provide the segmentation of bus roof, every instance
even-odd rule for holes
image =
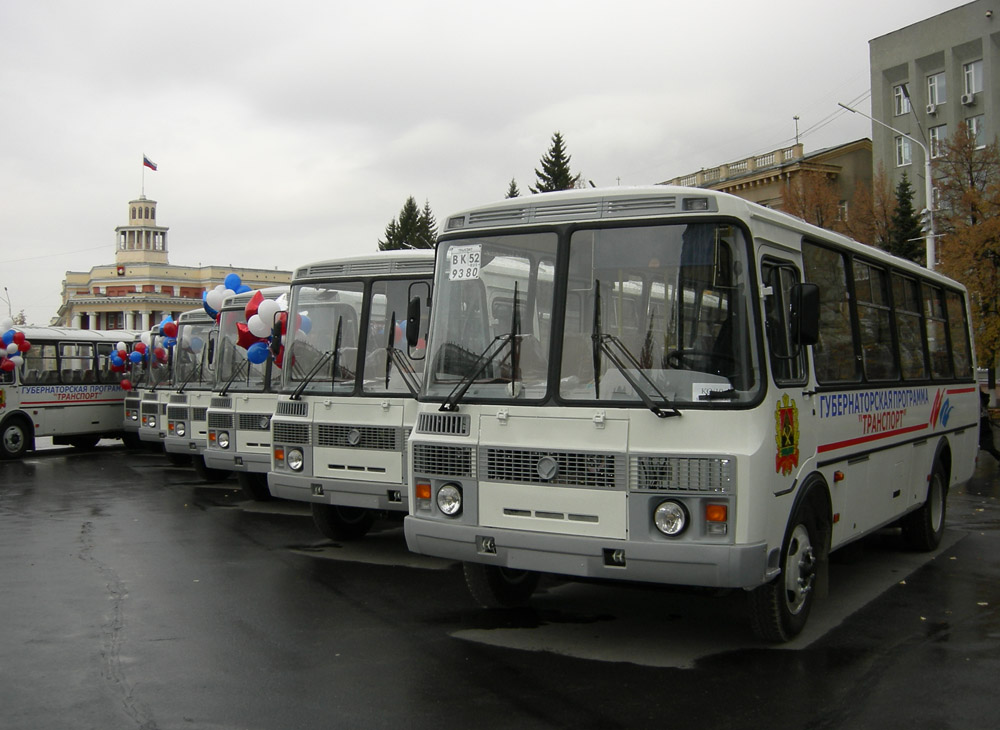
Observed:
[[[293,284],[310,280],[322,280],[392,275],[400,276],[409,275],[429,275],[433,274],[434,251],[430,249],[409,249],[405,250],[379,251],[372,253],[338,258],[316,262],[299,268],[294,273]]]
[[[560,223],[658,218],[667,215],[720,215],[737,217],[747,222],[753,235],[767,237],[765,227],[770,226],[793,232],[820,242],[832,243],[858,254],[882,260],[898,268],[954,284],[951,279],[912,262],[830,230],[816,226],[787,213],[768,208],[728,193],[701,188],[661,185],[646,186],[578,189],[511,198],[458,212],[446,218],[442,235],[460,235],[462,231],[517,226],[535,226]]]
[[[259,290],[265,299],[277,299],[289,292],[289,286],[276,286],[274,287],[268,287],[253,291],[236,294],[225,299],[220,310],[224,311],[238,309],[243,310]]]
[[[180,314],[177,320],[177,324],[208,323],[214,323],[216,319],[209,314],[202,308],[187,311]]]
[[[95,341],[108,341],[112,342],[125,341],[130,341],[141,334],[142,330],[103,330],[81,329],[66,327],[32,326],[23,326],[15,325],[12,329],[18,332],[22,332],[27,340],[32,342],[50,340]]]

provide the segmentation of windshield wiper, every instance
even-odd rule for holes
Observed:
[[[515,280],[511,328],[510,332],[495,337],[473,364],[470,373],[461,379],[439,408],[440,411],[458,411],[458,403],[479,376],[496,358],[503,350],[507,343],[511,343],[511,394],[516,394],[515,384],[518,376],[520,350],[519,345],[520,314],[518,300],[517,282]]]
[[[413,396],[417,395],[419,388],[416,373],[409,361],[399,349],[394,346],[396,313],[393,309],[391,318],[387,324],[388,338],[386,348],[385,389],[389,389],[392,366],[395,365],[404,383]]]
[[[655,385],[635,357],[617,337],[602,333],[600,313],[601,307],[600,281],[595,279],[594,308],[594,315],[592,336],[595,377],[595,396],[600,399],[600,371],[602,354],[607,357],[637,394],[645,406],[658,417],[663,418],[683,415],[676,407],[669,403],[669,399]],[[640,387],[639,379],[635,378],[633,373],[637,374],[659,398],[662,403],[658,404]]]
[[[335,353],[331,350],[323,354],[310,370],[306,374],[301,383],[298,385],[290,396],[290,400],[301,400],[301,394],[315,376]],[[315,348],[311,348],[315,352],[319,352]]]
[[[197,373],[199,376],[199,382],[201,378],[200,375],[203,366],[200,364],[193,368],[191,372],[181,385],[179,389],[176,391],[178,394],[183,393],[187,386],[191,381]]]
[[[238,367],[234,368],[234,371],[220,391],[220,396],[225,396],[236,379],[242,373],[249,363],[249,360],[242,360]],[[228,342],[235,356],[236,345],[231,342]],[[249,368],[246,369],[249,376]]]

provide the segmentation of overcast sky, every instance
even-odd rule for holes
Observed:
[[[115,226],[127,224],[127,203],[142,193],[144,152],[159,168],[145,171],[145,197],[158,201],[158,224],[167,227],[171,264],[293,269],[315,260],[373,250],[408,196],[429,204],[440,224],[453,211],[502,198],[512,177],[525,195],[555,130],[564,135],[573,170],[599,186],[650,184],[790,144],[797,125],[807,152],[871,135],[869,121],[839,109],[838,101],[869,111],[869,40],[965,3],[955,0],[814,1],[674,0],[451,2],[296,0],[257,4],[224,0],[62,0],[0,3],[0,279],[15,314],[23,308],[31,324],[47,324],[57,311],[64,274],[114,262]]]

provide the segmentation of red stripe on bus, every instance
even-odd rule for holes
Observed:
[[[901,429],[860,437],[839,442],[818,446],[817,452],[822,453],[843,448],[873,441],[926,429],[929,424],[921,424]]]
[[[948,395],[956,394],[962,394],[974,392],[979,389],[974,386],[966,388],[958,389],[948,390],[946,391]]]
[[[72,404],[81,405],[88,405],[104,403],[121,403],[123,399],[113,399],[85,400],[82,399],[78,400],[43,401],[22,401],[21,407],[52,405],[68,405]]]

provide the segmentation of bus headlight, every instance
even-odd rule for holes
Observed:
[[[186,425],[182,422],[177,422],[174,429],[175,435],[179,437],[184,437],[186,433]]]
[[[304,465],[304,461],[303,452],[299,449],[289,449],[286,453],[285,461],[288,467],[294,471],[301,471]]]
[[[156,416],[152,415],[150,415],[147,420],[147,426],[150,428],[156,428]]]
[[[666,536],[677,536],[685,530],[689,522],[687,511],[681,503],[669,499],[659,504],[654,513],[654,522],[657,529]]]
[[[139,417],[138,411],[133,410],[129,412],[129,419],[133,421],[138,421]]]
[[[453,484],[446,484],[438,490],[436,500],[438,506],[442,513],[449,516],[456,516],[461,512],[462,504],[462,493],[460,488]]]
[[[230,444],[230,437],[227,431],[220,431],[217,435],[216,442],[219,448],[224,449],[228,449]]]

